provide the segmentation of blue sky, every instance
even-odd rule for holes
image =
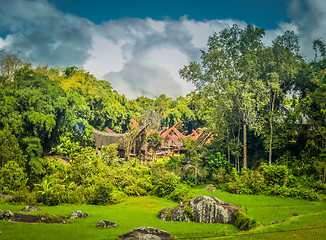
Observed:
[[[200,50],[205,50],[208,37],[214,33],[236,24],[243,28],[249,23],[265,29],[264,44],[269,45],[276,36],[281,35],[287,30],[294,31],[298,36],[301,47],[301,54],[309,60],[313,57],[312,40],[318,38],[326,39],[326,0],[320,0],[186,0],[167,0],[163,1],[147,0],[132,1],[126,0],[113,1],[107,0],[78,1],[74,0],[0,0],[0,47],[8,51],[19,52],[35,64],[47,64],[51,66],[67,67],[74,66],[80,67],[93,74],[98,78],[109,81],[118,92],[129,98],[134,98],[142,95],[150,97],[154,97],[164,93],[172,97],[184,96],[192,90],[193,86],[180,78],[177,72],[191,61],[200,61]]]
[[[98,0],[86,1],[68,0],[50,0],[54,5],[63,11],[68,13],[72,13],[90,20],[97,24],[110,19],[117,19],[127,17],[144,18],[149,17],[158,20],[162,20],[168,17],[174,19],[178,19],[186,15],[191,19],[201,20],[224,19],[229,18],[242,20],[249,24],[255,24],[262,28],[275,28],[282,21],[289,21],[287,14],[287,10],[288,0],[163,0],[122,0],[118,1]]]

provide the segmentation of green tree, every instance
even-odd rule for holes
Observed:
[[[242,154],[243,158],[243,167],[247,169],[247,128],[252,128],[255,132],[260,133],[261,128],[259,111],[266,105],[268,99],[266,93],[266,87],[263,82],[259,79],[259,53],[263,50],[263,45],[261,40],[265,30],[248,25],[245,29],[240,29],[236,24],[233,27],[222,31],[219,34],[215,33],[208,39],[208,52],[202,51],[202,60],[201,64],[193,62],[181,69],[180,74],[182,78],[188,81],[193,82],[197,90],[203,94],[211,108],[209,122],[218,121],[227,122],[230,118],[240,127],[241,123],[243,141],[242,142],[243,150]],[[211,124],[211,126],[221,126],[221,124]]]
[[[11,191],[15,191],[22,190],[26,188],[26,183],[28,179],[23,167],[19,166],[18,162],[12,161],[8,161],[4,166],[0,168],[0,189],[5,193],[10,193]]]
[[[14,162],[18,163],[18,165],[22,167],[25,166],[26,160],[26,156],[24,156],[17,139],[12,133],[7,124],[4,129],[0,131],[0,166],[2,167],[7,163],[10,161],[14,161]]]
[[[264,80],[269,97],[269,102],[266,106],[267,121],[269,126],[269,134],[265,133],[266,139],[266,146],[268,146],[269,156],[268,160],[270,165],[272,162],[272,151],[274,147],[275,125],[275,120],[280,117],[281,114],[284,114],[284,110],[282,106],[287,94],[293,89],[294,82],[300,68],[299,59],[297,56],[299,50],[298,39],[293,32],[286,31],[284,35],[277,37],[273,42],[273,46],[264,49],[261,53],[260,58],[261,74],[260,78]]]
[[[19,54],[12,53],[8,53],[4,51],[0,51],[0,72],[3,79],[0,83],[1,84],[11,82],[13,82],[15,73],[19,70],[30,65],[30,64],[24,62],[19,56]]]
[[[152,133],[147,136],[146,141],[148,143],[148,147],[151,149],[153,149],[153,159],[155,162],[156,156],[156,152],[158,149],[163,139],[162,135],[161,137],[159,133],[159,132],[156,131]]]

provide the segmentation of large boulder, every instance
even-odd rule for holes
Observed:
[[[89,216],[90,215],[79,210],[77,211],[76,211],[70,214],[71,215],[67,218],[70,219],[85,218],[91,217]]]
[[[97,227],[108,228],[113,228],[117,227],[117,224],[113,222],[109,221],[101,220],[103,221],[101,221],[96,225]]]
[[[27,206],[25,207],[19,211],[27,212],[38,211],[42,211],[40,208],[31,206]]]
[[[137,228],[128,232],[129,233],[121,234],[119,235],[119,239],[126,240],[168,240],[173,239],[175,238],[168,233],[168,232],[158,229],[150,227],[140,227],[138,228]]]
[[[188,204],[184,206],[180,206],[173,208],[167,208],[162,210],[158,213],[158,217],[163,220],[170,221],[192,221],[202,223],[215,223],[234,224],[235,220],[235,212],[242,210],[241,208],[233,205],[227,202],[222,201],[215,197],[211,196],[198,196],[198,197],[191,199]]]

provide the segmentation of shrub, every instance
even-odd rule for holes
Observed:
[[[157,196],[162,197],[166,196],[173,192],[176,188],[180,182],[180,178],[173,173],[166,173],[159,181],[156,186],[155,188],[155,192]]]
[[[168,197],[172,200],[175,201],[184,203],[184,204],[190,201],[190,199],[194,197],[194,195],[191,191],[191,189],[188,185],[184,184],[178,184],[176,188],[170,193]]]
[[[86,202],[89,204],[99,205],[103,205],[109,202],[110,202],[111,195],[113,188],[111,185],[92,185],[85,189],[86,193]]]
[[[115,204],[117,204],[123,202],[126,197],[126,194],[123,192],[116,190],[114,190],[111,195],[110,199],[110,203]]]
[[[131,185],[125,187],[124,191],[129,195],[135,195],[139,196],[142,195],[146,195],[152,188],[152,184],[149,178],[150,177],[144,177],[146,178],[141,178],[137,179],[135,183]]]
[[[195,216],[195,214],[190,206],[186,205],[184,209],[185,214],[186,213],[190,220],[193,220]]]
[[[262,164],[261,172],[264,178],[265,184],[268,186],[281,185],[279,186],[286,185],[289,181],[289,176],[291,175],[290,171],[287,166],[281,165],[269,164],[271,165]]]
[[[89,204],[99,205],[103,205],[109,202],[110,202],[111,194],[113,190],[113,186],[110,182],[105,176],[106,175],[99,174],[97,175],[90,176],[86,179],[87,181],[87,185],[89,186],[85,188],[86,194],[85,193],[86,202]]]
[[[167,161],[167,165],[174,168],[182,166],[185,162],[186,159],[184,154],[179,155],[181,156],[170,156],[170,158],[168,162]]]
[[[20,190],[16,192],[15,193],[12,199],[10,199],[10,202],[22,204],[35,205],[37,204],[36,197],[36,192],[30,192],[27,190]]]
[[[225,168],[221,167],[216,170],[212,171],[211,179],[218,184],[223,183],[227,182],[226,181],[226,177],[227,171],[226,172]]]
[[[4,194],[14,192],[20,190],[26,189],[27,175],[24,171],[24,169],[20,167],[18,163],[14,161],[10,161],[4,165],[0,170],[0,188]]]
[[[242,211],[239,211],[235,213],[236,220],[235,221],[235,226],[242,230],[246,231],[261,226],[261,223],[260,223],[256,220],[249,216],[247,213]]]

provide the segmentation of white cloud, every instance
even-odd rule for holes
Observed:
[[[129,18],[105,22],[100,27],[106,38],[121,46],[122,55],[125,61],[121,71],[110,70],[102,77],[111,82],[114,88],[128,97],[132,98],[143,95],[154,97],[164,93],[169,96],[173,97],[184,96],[192,90],[193,86],[180,78],[178,71],[185,65],[191,61],[200,59],[200,49],[206,48],[207,39],[214,31],[218,32],[226,27],[229,27],[236,23],[245,26],[244,22],[240,22],[228,20],[199,21],[189,20],[186,16],[177,21],[169,19],[162,21],[157,21],[149,18],[145,19],[139,19]]]

